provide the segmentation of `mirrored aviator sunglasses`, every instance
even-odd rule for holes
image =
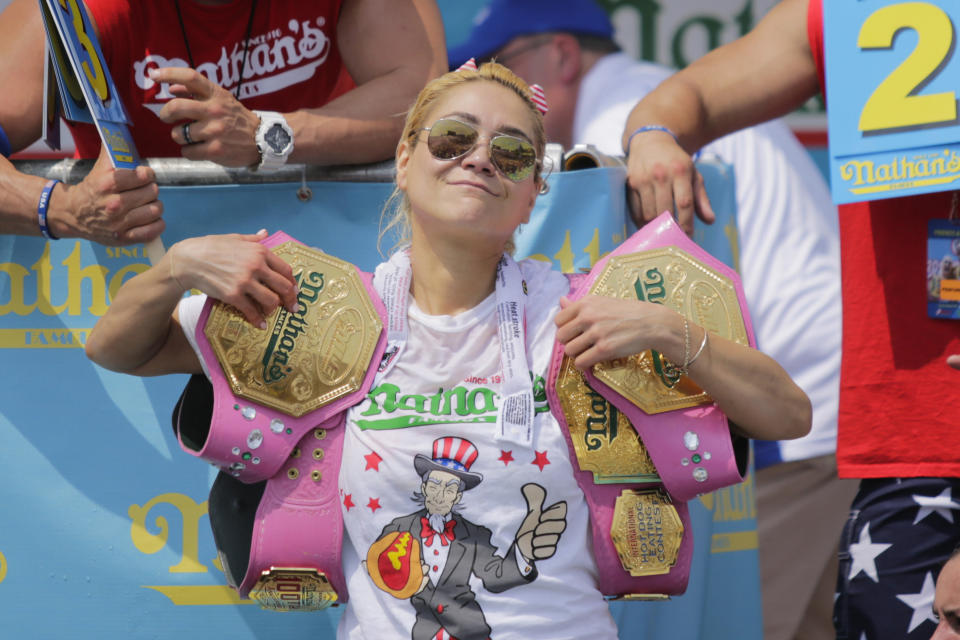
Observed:
[[[504,176],[514,182],[522,181],[532,174],[537,162],[536,152],[532,143],[522,138],[504,134],[497,134],[489,139],[489,153],[491,161]],[[472,151],[478,143],[480,133],[472,125],[453,119],[447,118],[439,120],[430,127],[422,129],[429,132],[427,141],[428,149],[434,157],[443,160],[452,160],[463,156]]]

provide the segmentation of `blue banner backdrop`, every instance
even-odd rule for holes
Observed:
[[[107,372],[86,360],[81,345],[122,281],[149,267],[141,247],[109,248],[73,240],[50,241],[0,236],[0,356],[4,365],[0,390],[0,465],[5,480],[0,488],[0,636],[12,638],[281,638],[304,632],[317,639],[333,638],[340,611],[308,614],[266,612],[239,600],[224,586],[206,516],[206,497],[214,470],[180,451],[168,420],[186,376],[142,379]],[[613,603],[622,638],[718,639],[760,640],[760,609],[752,480],[691,503],[697,549],[688,594],[663,603]],[[167,246],[185,237],[212,233],[281,230],[371,271],[380,258],[375,248],[380,212],[391,184],[312,183],[313,199],[307,204],[296,199],[297,184],[162,188],[168,227],[163,239]],[[531,221],[518,237],[518,256],[535,255],[568,270],[588,267],[627,234],[622,169],[595,169],[551,175],[551,192],[539,200]],[[707,234],[698,229],[697,236],[717,256],[735,265],[737,257],[732,177],[720,166],[704,166],[715,205],[726,217]]]

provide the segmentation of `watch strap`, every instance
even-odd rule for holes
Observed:
[[[283,115],[279,112],[254,110],[260,121],[255,134],[255,140],[260,157],[259,162],[253,168],[266,170],[277,169],[285,165],[294,148],[293,132]],[[267,137],[271,131],[278,127],[289,138],[289,142],[279,152],[270,145]]]

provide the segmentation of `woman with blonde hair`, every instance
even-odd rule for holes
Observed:
[[[409,114],[396,154],[397,215],[387,226],[399,228],[405,243],[378,269],[376,278],[395,283],[393,306],[403,311],[399,347],[364,399],[348,410],[338,488],[347,537],[342,564],[350,597],[338,638],[617,638],[617,632],[597,585],[597,564],[590,550],[589,515],[560,425],[533,389],[546,378],[554,343],[559,340],[580,369],[654,348],[675,363],[689,359],[689,344],[707,343],[704,330],[663,305],[592,296],[570,303],[568,279],[537,260],[514,261],[509,254],[514,232],[527,221],[543,185],[542,162],[545,145],[542,116],[526,84],[501,64],[448,73],[426,85]],[[263,234],[189,238],[175,245],[159,264],[125,284],[87,342],[87,354],[105,367],[138,375],[201,371],[201,360],[191,343],[203,296],[179,300],[192,287],[233,306],[257,327],[280,305],[297,313],[297,293],[290,267],[260,244]],[[687,373],[749,437],[779,439],[804,435],[810,425],[810,401],[775,362],[759,352],[713,335]],[[424,574],[408,586],[393,585],[373,552],[389,538],[416,546]],[[536,398],[530,430],[510,431],[518,420],[503,407],[521,397]]]

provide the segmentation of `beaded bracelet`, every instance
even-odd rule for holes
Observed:
[[[632,141],[635,136],[642,133],[652,131],[657,131],[665,133],[671,136],[678,146],[682,146],[677,135],[668,128],[660,125],[644,125],[633,131],[629,136],[625,151],[625,155],[629,156],[629,152]],[[698,149],[691,157],[695,161],[699,158],[700,152]]]
[[[688,375],[689,368],[698,358],[704,350],[708,341],[708,332],[704,327],[704,336],[699,347],[692,357],[689,356],[689,326],[687,318],[683,316],[684,328],[684,364],[676,368],[678,375]]]
[[[37,209],[39,227],[43,237],[49,240],[58,240],[59,238],[53,234],[48,225],[47,218],[47,212],[53,188],[61,181],[56,179],[51,179],[45,185],[41,193]]]
[[[5,157],[9,157],[12,152],[12,147],[9,141],[9,139],[5,131],[0,126],[0,155]]]

